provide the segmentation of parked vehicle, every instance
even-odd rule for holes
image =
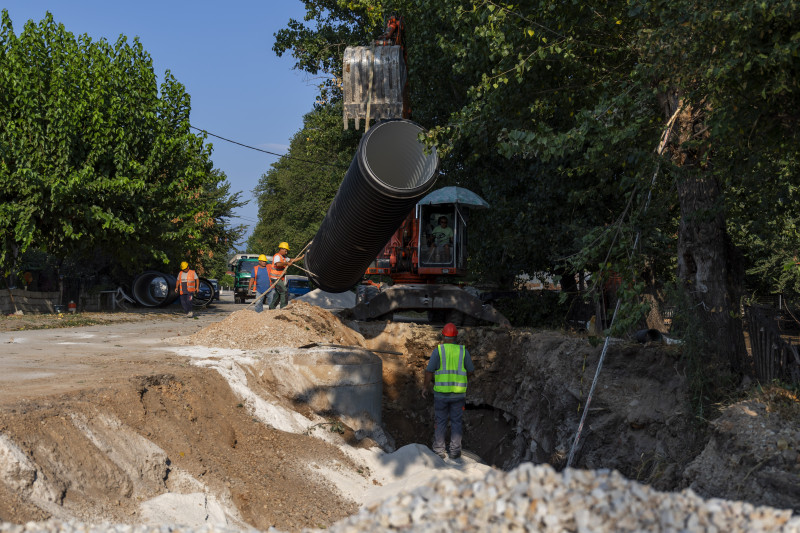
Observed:
[[[209,278],[207,281],[212,285],[214,292],[213,299],[219,301],[220,299],[220,290],[219,286],[218,281],[217,279]]]
[[[250,290],[249,285],[254,271],[254,267],[258,265],[258,258],[260,254],[237,254],[227,263],[233,272],[234,280],[234,303],[246,303],[248,298],[253,299],[256,295],[255,290]],[[268,258],[267,262],[271,264],[271,259]]]
[[[288,294],[288,299],[290,300],[303,295],[311,291],[310,281],[309,281],[308,277],[299,275],[284,275]]]

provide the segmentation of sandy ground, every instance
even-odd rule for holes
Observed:
[[[281,352],[310,342],[363,343],[363,337],[353,332],[344,335],[340,324],[307,303],[295,312],[278,311],[256,314],[224,294],[222,302],[190,319],[175,310],[85,315],[75,318],[104,324],[70,328],[36,329],[36,317],[7,317],[2,321],[0,372],[0,520],[17,523],[52,518],[98,522],[202,524],[294,530],[309,527],[325,527],[356,511],[358,507],[403,489],[423,484],[436,476],[479,476],[489,468],[469,459],[448,465],[424,446],[413,444],[387,454],[368,434],[382,441],[381,431],[353,433],[353,426],[323,415],[275,390],[282,388],[263,375],[266,367],[273,378]],[[52,317],[39,317],[49,328]]]

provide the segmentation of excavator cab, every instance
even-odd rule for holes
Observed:
[[[441,274],[460,272],[466,268],[466,221],[469,209],[461,208],[456,204],[445,204],[443,205],[429,205],[419,206],[420,213],[419,217],[421,229],[419,236],[419,268],[424,274],[426,269],[432,269]]]
[[[407,77],[403,18],[394,16],[389,18],[385,33],[369,46],[347,47],[344,51],[342,88],[344,97],[343,112],[343,120],[344,130],[348,129],[350,119],[354,119],[356,129],[360,129],[360,121],[364,120],[365,132],[369,127],[370,121],[395,118],[411,118],[406,95]]]

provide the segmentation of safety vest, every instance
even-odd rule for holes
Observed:
[[[180,271],[177,277],[176,289],[182,294],[181,284],[184,278],[187,283],[187,289],[189,293],[197,292],[197,277],[195,271],[191,269],[186,272]]]
[[[465,350],[464,345],[450,344],[444,344],[438,346],[437,350],[439,355],[439,367],[434,374],[434,391],[444,393],[466,393],[467,387],[467,372],[464,366]]]
[[[270,280],[269,275],[269,263],[267,263],[267,266],[263,267],[259,265],[253,266],[253,286],[258,291],[258,271],[261,270],[267,270],[262,276],[265,274],[267,275],[267,288],[270,285],[269,280]]]
[[[274,266],[278,262],[284,262],[288,259],[279,253],[273,256],[272,263],[267,265],[268,272],[271,279],[276,279],[280,277],[283,272],[284,268],[280,269]]]

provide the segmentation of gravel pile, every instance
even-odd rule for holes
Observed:
[[[527,463],[508,473],[493,471],[483,480],[476,482],[459,482],[443,480],[407,493],[394,496],[334,525],[329,531],[343,533],[388,530],[405,530],[419,532],[475,531],[608,532],[634,531],[705,532],[722,532],[726,533],[759,531],[800,532],[800,517],[792,517],[792,512],[768,507],[756,507],[748,503],[716,499],[704,500],[689,490],[678,493],[663,493],[624,478],[616,472],[569,470],[559,473],[547,465],[534,466]]]

